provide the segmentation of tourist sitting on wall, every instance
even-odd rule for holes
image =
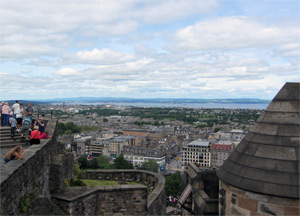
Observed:
[[[30,143],[31,145],[36,144],[40,144],[40,139],[41,133],[38,129],[40,128],[38,126],[34,126],[34,130],[32,132],[31,130],[30,139]]]
[[[39,117],[37,121],[36,120],[34,125],[39,127],[39,130],[42,134],[44,131],[45,124],[42,120],[42,117]]]
[[[5,156],[4,160],[5,164],[12,160],[16,159],[20,160],[23,156],[25,152],[26,151],[22,150],[22,146],[21,145],[17,145],[19,146],[16,146],[8,152]]]
[[[24,138],[25,136],[26,142],[27,144],[28,142],[29,128],[31,124],[31,119],[27,117],[29,116],[26,114],[25,113],[25,117],[22,122],[22,127],[20,131],[22,138]]]
[[[45,131],[44,134],[43,132],[39,138],[40,139],[51,139],[51,136],[48,136],[48,131]]]

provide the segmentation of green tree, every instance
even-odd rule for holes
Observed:
[[[109,163],[107,165],[106,163],[103,167],[103,168],[100,169],[116,169],[116,166],[113,164]]]
[[[72,131],[68,129],[68,131],[67,129],[64,133],[64,135],[68,135],[72,134]]]
[[[97,159],[95,158],[91,160],[88,160],[87,163],[87,167],[90,169],[98,169],[99,167],[97,161]]]
[[[58,131],[59,135],[63,135],[66,129],[65,126],[65,124],[61,122],[59,122],[58,125]]]
[[[144,162],[143,162],[140,169],[149,171],[154,172],[158,172],[158,166],[159,166],[155,160],[152,159]]]
[[[121,154],[116,158],[115,163],[115,165],[116,169],[133,169],[133,165],[129,162],[125,160],[123,154]]]
[[[88,167],[87,164],[88,166],[87,162],[87,158],[84,156],[82,156],[77,159],[80,169],[85,169]]]
[[[74,163],[74,177],[78,179],[79,177],[80,179],[80,172],[81,174],[80,168],[78,164],[79,163]]]
[[[109,161],[110,161],[109,157],[108,157],[104,155],[101,155],[97,157],[97,162],[100,169],[104,169],[104,167],[106,167],[109,163],[110,165]]]
[[[73,123],[75,122],[68,122],[65,124],[66,130],[71,130],[73,134],[74,133],[79,133],[80,132],[80,128]]]
[[[166,192],[167,196],[171,195],[176,196],[180,196],[181,192],[181,185],[180,172],[177,172],[169,176],[166,176],[166,183],[165,181]]]

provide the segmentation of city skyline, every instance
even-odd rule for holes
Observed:
[[[299,70],[300,40],[299,1],[294,0],[232,1],[173,0],[157,1],[84,1],[10,1],[2,0],[0,6],[1,19],[0,50],[1,99],[7,100],[16,99],[24,100],[83,97],[170,98],[201,98],[205,99],[226,98],[248,98],[271,99],[286,82],[300,82]]]

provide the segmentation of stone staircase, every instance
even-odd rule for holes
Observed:
[[[20,133],[16,132],[15,133],[15,140],[12,139],[11,134],[11,128],[9,127],[0,127],[0,148],[3,149],[8,148],[12,148],[17,145],[27,146],[29,145],[26,145],[24,140],[22,140]]]

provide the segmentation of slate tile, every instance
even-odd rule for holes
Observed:
[[[295,147],[274,146],[267,145],[259,145],[255,154],[255,156],[259,157],[275,159],[284,160],[291,160],[295,161],[297,160],[296,149]]]

